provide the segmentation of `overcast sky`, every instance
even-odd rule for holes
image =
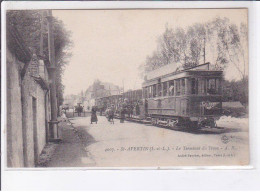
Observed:
[[[227,9],[187,10],[181,9],[177,10],[171,9],[167,10],[54,10],[53,15],[63,21],[67,29],[72,32],[72,40],[74,43],[72,50],[73,55],[64,73],[63,82],[65,86],[65,95],[70,94],[77,94],[82,90],[86,90],[93,82],[96,79],[106,82],[110,82],[120,86],[122,86],[124,79],[124,85],[125,89],[140,89],[143,81],[139,74],[138,67],[145,62],[146,56],[151,54],[156,48],[158,37],[164,32],[166,23],[171,27],[186,27],[197,22],[206,22],[218,16],[223,17],[228,17],[233,23],[240,24],[240,22],[246,22],[248,12],[237,9]],[[229,77],[237,77],[237,72],[232,70]]]

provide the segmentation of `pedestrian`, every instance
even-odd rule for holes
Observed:
[[[124,111],[123,107],[121,107],[120,112],[120,123],[124,123],[125,117],[125,109]]]
[[[97,117],[96,112],[97,110],[95,106],[93,106],[91,112],[91,125],[92,123],[92,122],[96,122],[96,125],[98,120]]]
[[[127,106],[127,110],[128,118],[132,117],[131,116],[131,105],[129,103]]]
[[[136,108],[136,115],[139,116],[140,114],[140,109],[138,101],[136,104],[135,110]]]
[[[121,103],[120,116],[120,123],[124,123],[125,117],[125,115],[127,111],[127,102],[126,98],[122,104]]]
[[[146,117],[148,114],[148,103],[147,99],[144,100],[145,113]]]
[[[113,124],[114,124],[114,119],[113,121],[114,115],[114,105],[112,105],[110,109],[109,107],[107,114],[108,112],[108,121]]]
[[[102,116],[103,108],[101,106],[100,111],[100,116]]]
[[[133,116],[134,107],[133,103],[131,103],[130,108],[130,118],[134,117]]]
[[[108,121],[109,121],[109,115],[108,117],[109,113],[110,107],[106,107],[108,108],[105,110],[105,115]]]
[[[83,108],[80,104],[78,107],[78,116],[81,116],[82,111],[83,113]]]

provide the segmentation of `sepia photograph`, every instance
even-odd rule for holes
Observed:
[[[249,136],[249,92],[248,87],[249,73],[248,32],[248,8],[208,9],[92,9],[71,10],[73,9],[38,9],[17,10],[6,10],[6,95],[6,124],[4,138],[4,144],[6,145],[4,166],[11,169],[20,168],[48,169],[57,168],[85,168],[89,169],[104,168],[170,168],[174,167],[233,166],[241,167],[250,165]]]

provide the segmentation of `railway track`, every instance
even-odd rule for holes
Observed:
[[[190,128],[186,126],[178,126],[172,127],[160,124],[154,125],[150,122],[152,121],[142,119],[134,118],[132,118],[126,117],[125,120],[131,122],[132,122],[149,125],[158,127],[173,130],[187,132],[199,134],[215,134],[224,133],[231,129],[226,128],[222,127],[210,127],[194,128]],[[119,116],[115,116],[115,119],[120,119],[120,117]]]

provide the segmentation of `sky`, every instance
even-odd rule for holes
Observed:
[[[85,90],[97,79],[103,82],[109,82],[117,85],[121,87],[124,85],[124,90],[133,89],[140,89],[143,81],[138,67],[145,62],[146,57],[152,53],[157,48],[157,41],[160,35],[164,32],[166,24],[170,27],[182,27],[184,28],[197,22],[202,23],[209,21],[216,17],[228,17],[232,23],[239,24],[242,22],[247,23],[247,11],[239,9],[175,9],[156,10],[148,9],[146,10],[53,10],[53,16],[63,21],[66,27],[72,34],[72,40],[74,45],[72,48],[72,56],[70,61],[65,70],[63,78],[63,83],[65,86],[65,95],[73,94],[77,94]],[[230,79],[238,76],[236,70],[231,68],[228,72]]]

